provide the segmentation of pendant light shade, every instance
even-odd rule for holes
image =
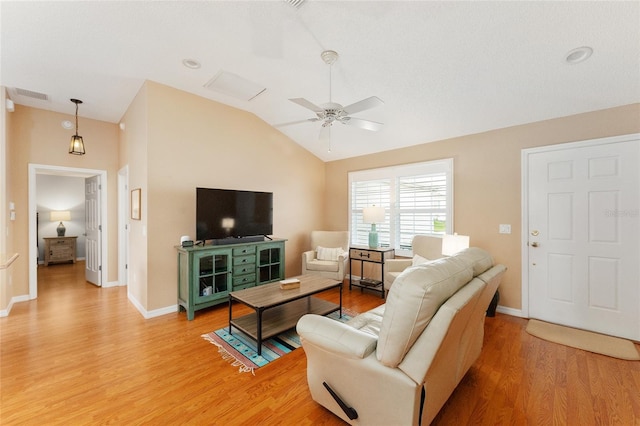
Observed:
[[[76,104],[75,120],[76,128],[75,135],[72,136],[69,147],[69,153],[76,155],[84,155],[85,151],[84,144],[82,136],[78,136],[78,105],[82,103],[82,101],[77,99],[70,99],[70,101]]]

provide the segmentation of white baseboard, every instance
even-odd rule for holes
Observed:
[[[107,288],[120,286],[119,282],[117,281],[113,281],[105,283],[104,284],[103,282],[102,287]]]
[[[516,309],[502,306],[498,305],[496,309],[496,312],[503,314],[524,318],[525,317],[520,309]]]
[[[128,299],[134,306],[142,315],[146,319],[148,319],[168,314],[178,312],[178,306],[177,304],[150,311],[148,311],[128,292]]]
[[[16,296],[12,297],[6,309],[2,310],[0,310],[0,317],[7,317],[9,314],[12,308],[14,303],[16,303],[30,300],[28,295],[23,295],[19,296]]]

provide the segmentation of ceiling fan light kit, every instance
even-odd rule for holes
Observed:
[[[322,60],[330,67],[329,78],[329,102],[319,106],[303,98],[293,98],[289,100],[315,113],[316,117],[284,124],[283,125],[297,124],[307,122],[313,122],[322,121],[321,127],[320,140],[328,140],[330,143],[330,128],[334,122],[340,122],[341,124],[350,125],[363,129],[373,131],[377,131],[381,129],[384,124],[377,122],[354,117],[350,115],[363,111],[385,104],[382,100],[375,95],[344,107],[340,104],[332,101],[332,75],[331,71],[332,65],[336,62],[339,57],[338,52],[331,50],[326,50],[321,53]]]

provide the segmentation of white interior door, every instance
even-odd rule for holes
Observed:
[[[571,144],[565,149],[556,147],[529,154],[527,162],[528,250],[529,317],[611,335],[640,340],[640,179],[638,169],[640,161],[640,139],[634,139],[612,143]]]
[[[100,181],[100,176],[96,175],[85,179],[85,218],[86,240],[85,259],[86,257],[85,280],[98,286],[102,286],[101,267],[101,225],[100,192],[101,188]]]

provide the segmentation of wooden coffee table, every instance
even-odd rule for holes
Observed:
[[[278,282],[268,284],[232,292],[229,296],[229,333],[232,333],[232,325],[257,341],[257,352],[260,356],[262,341],[294,327],[302,315],[309,313],[325,315],[338,310],[342,317],[342,282],[335,280],[313,275],[302,275],[297,277],[300,281],[300,288],[282,290]],[[340,303],[337,304],[312,296],[337,287],[340,289]],[[255,310],[256,312],[233,319],[233,301],[239,302]]]

